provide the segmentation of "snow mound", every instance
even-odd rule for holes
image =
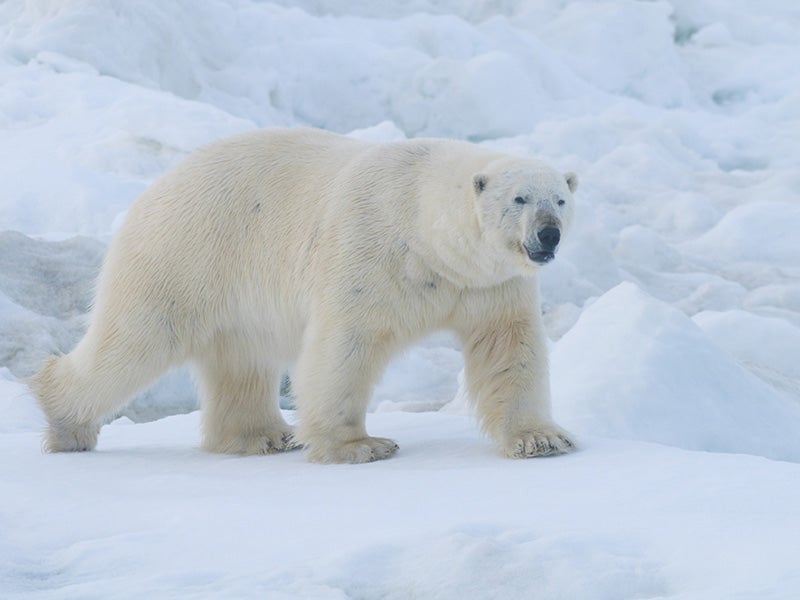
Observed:
[[[785,389],[800,397],[800,364],[797,359],[797,353],[800,348],[800,327],[794,326],[782,319],[758,315],[741,310],[707,311],[694,315],[693,319],[713,341],[732,355],[744,366],[779,389]]]
[[[800,405],[777,392],[737,364],[735,360],[711,341],[696,324],[679,311],[648,296],[633,284],[624,282],[606,293],[583,312],[575,325],[558,343],[552,356],[552,383],[557,421],[578,434],[604,435],[613,438],[657,442],[695,450],[754,454],[781,460],[800,461]]]
[[[576,2],[567,4],[557,17],[540,29],[539,33],[548,44],[564,52],[567,63],[583,78],[598,88],[614,94],[630,96],[645,102],[666,106],[675,106],[691,103],[691,94],[682,71],[673,37],[673,27],[669,19],[672,9],[667,3],[657,2],[628,3],[618,2]],[[609,37],[620,43],[606,43]],[[637,52],[630,52],[631,47],[635,47]]]
[[[724,261],[729,262],[740,261],[764,263],[769,265],[794,269],[800,274],[800,244],[796,235],[800,228],[800,204],[787,202],[759,201],[736,207],[723,217],[717,225],[700,237],[685,245],[686,249],[706,259],[713,258],[720,262]]]
[[[104,244],[89,238],[79,237],[57,242],[36,240],[17,232],[0,232],[0,366],[5,366],[18,377],[31,375],[45,356],[70,350],[85,328],[84,316],[91,302],[93,286],[105,249]]]

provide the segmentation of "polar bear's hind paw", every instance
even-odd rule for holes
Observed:
[[[206,439],[203,445],[205,450],[216,453],[240,455],[260,455],[275,454],[302,448],[301,444],[294,439],[293,430],[277,429],[276,430],[235,436],[236,437],[210,440]]]
[[[312,443],[308,458],[311,462],[324,463],[348,463],[355,464],[371,462],[388,458],[397,452],[399,447],[393,440],[384,438],[367,437],[335,446],[315,447]]]

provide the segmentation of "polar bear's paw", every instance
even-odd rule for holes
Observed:
[[[295,440],[292,429],[279,429],[272,431],[239,435],[227,439],[204,443],[205,449],[211,452],[244,455],[257,455],[274,454],[301,448],[301,444]]]
[[[525,429],[508,436],[504,449],[505,455],[512,458],[526,458],[558,455],[570,452],[576,449],[576,445],[571,439],[570,435],[556,425],[548,424]]]
[[[64,421],[53,421],[48,428],[43,445],[43,449],[47,452],[63,452],[86,451],[93,450],[96,445],[100,427],[98,424],[69,424]]]
[[[254,452],[247,452],[254,454],[271,454],[294,450],[302,447],[300,443],[295,440],[293,430],[281,430],[260,436],[255,442]]]
[[[312,444],[308,457],[311,462],[324,463],[349,463],[354,464],[372,462],[388,458],[398,450],[398,445],[391,439],[372,437],[367,437],[334,446],[329,445],[317,446]]]

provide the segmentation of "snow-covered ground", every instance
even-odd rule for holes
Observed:
[[[800,594],[800,183],[800,5],[790,0],[549,1],[487,0],[335,1],[6,0],[0,3],[0,480],[0,597],[5,598],[797,598]],[[216,457],[198,452],[198,413],[194,393],[187,373],[178,371],[135,400],[122,418],[105,427],[95,454],[43,455],[40,450],[41,415],[21,382],[47,353],[69,350],[84,329],[91,289],[108,241],[132,201],[152,180],[204,142],[255,127],[316,125],[380,142],[422,136],[456,137],[539,158],[580,174],[577,222],[557,260],[542,271],[545,317],[551,339],[554,410],[559,421],[577,434],[582,451],[560,458],[517,462],[500,459],[471,422],[459,380],[461,357],[453,338],[439,333],[395,360],[375,394],[369,424],[374,434],[396,438],[402,451],[391,460],[369,465],[323,467],[305,463],[302,452],[259,458]]]
[[[554,459],[516,461],[499,459],[468,418],[437,413],[372,414],[367,423],[377,435],[393,435],[403,444],[397,457],[377,464],[324,466],[307,463],[300,452],[268,457],[234,458],[203,453],[196,449],[198,419],[195,413],[137,425],[117,420],[105,429],[99,451],[86,455],[42,455],[35,432],[16,432],[1,436],[3,512],[0,522],[0,589],[4,598],[318,599],[479,599],[542,598],[553,599],[690,598],[694,599],[795,598],[800,587],[797,553],[800,527],[799,465],[750,456],[693,452],[652,444],[585,436],[583,452]]]

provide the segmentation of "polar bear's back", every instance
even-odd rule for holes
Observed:
[[[208,327],[225,327],[220,318],[240,319],[249,313],[255,321],[264,322],[263,310],[288,323],[300,320],[307,300],[310,274],[304,259],[309,253],[323,209],[324,186],[356,155],[369,145],[344,137],[312,130],[267,130],[243,134],[201,148],[145,191],[134,203],[109,249],[99,283],[96,305],[110,303],[135,307],[186,331],[176,331],[177,337],[186,340],[195,339],[196,322]],[[124,315],[126,308],[119,306],[99,313]],[[172,314],[158,316],[167,306]]]
[[[352,157],[367,146],[363,142],[317,130],[294,129],[290,130],[260,130],[238,135],[202,147],[144,192],[131,208],[131,219],[140,218],[145,213],[151,217],[184,221],[191,214],[207,218],[207,212],[217,213],[214,226],[219,226],[221,218],[231,219],[245,215],[249,219],[263,211],[291,208],[301,196],[306,209],[319,198],[320,184],[336,175]],[[316,193],[302,193],[303,187],[311,187]]]

